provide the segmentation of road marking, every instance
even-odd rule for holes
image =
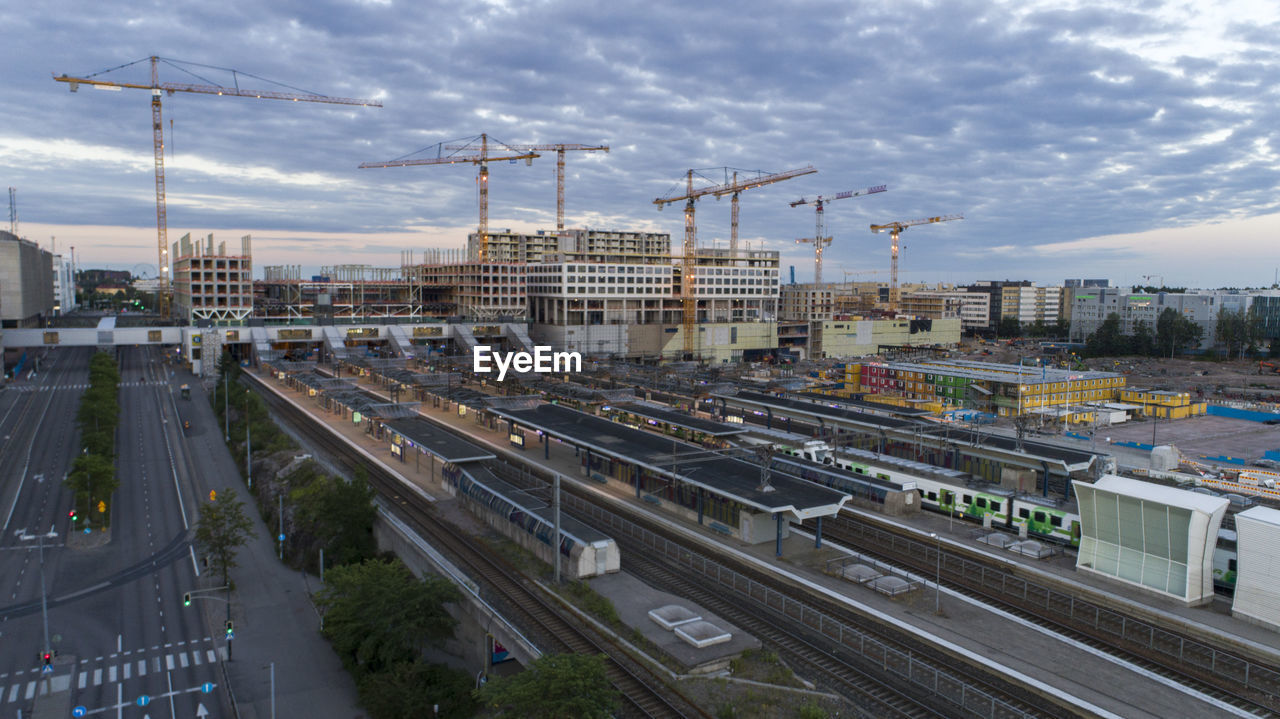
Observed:
[[[34,696],[37,683],[36,681],[32,681],[28,683],[24,698],[24,700],[31,700]]]
[[[208,662],[213,664],[217,660],[217,656],[213,650],[208,650],[206,651]]]
[[[80,672],[78,680],[78,689],[83,690],[86,686],[88,678],[88,672]]]
[[[179,661],[182,668],[185,668],[189,666],[189,661],[186,653],[184,652],[178,655]]]
[[[137,676],[145,676],[147,673],[147,664],[146,660],[139,660],[137,663]]]
[[[10,690],[8,701],[10,703],[15,701],[17,695],[22,684],[13,684]]]
[[[202,663],[200,652],[199,650],[195,650],[191,654],[193,665],[198,666]]]
[[[99,668],[94,670],[93,678],[92,682],[94,686],[99,686],[102,682],[102,670],[103,669]]]
[[[175,668],[175,664],[172,653],[165,656],[167,670],[171,671]]]
[[[108,682],[116,682],[118,673],[117,669],[117,665],[112,664],[108,669]]]
[[[127,680],[131,678],[132,664],[130,663],[125,663],[121,665],[122,671],[122,679]]]
[[[70,674],[53,677],[50,682],[50,693],[55,693],[65,691],[70,688],[71,678]]]

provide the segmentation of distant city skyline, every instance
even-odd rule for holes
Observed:
[[[128,269],[156,263],[149,97],[145,90],[70,93],[49,74],[85,75],[153,55],[247,72],[311,92],[381,100],[381,109],[182,95],[164,96],[169,236],[254,237],[255,264],[396,266],[402,250],[460,249],[476,226],[477,202],[471,165],[357,170],[355,166],[484,132],[506,143],[603,142],[611,153],[569,153],[566,226],[666,232],[678,248],[684,231],[679,205],[659,213],[651,202],[678,185],[686,169],[726,166],[771,171],[814,165],[819,173],[741,194],[742,241],[782,252],[783,275],[812,278],[812,247],[794,243],[815,230],[812,206],[788,207],[792,200],[884,183],[889,192],[828,205],[825,280],[888,268],[887,238],[869,233],[868,224],[961,212],[967,219],[903,233],[902,281],[961,283],[984,279],[1026,279],[1053,285],[1068,277],[1107,277],[1116,285],[1145,283],[1148,274],[1180,287],[1268,286],[1280,264],[1280,151],[1276,137],[1279,7],[1250,1],[1208,4],[1045,2],[902,3],[857,7],[831,2],[714,6],[553,3],[263,5],[239,2],[130,9],[69,0],[0,10],[11,38],[4,51],[7,85],[0,107],[0,168],[16,191],[20,235],[63,251],[74,244],[82,266]],[[493,163],[489,227],[526,231],[555,228],[555,157],[549,152],[529,166]],[[729,204],[707,198],[696,207],[700,243],[727,246]],[[231,75],[213,68],[162,64],[161,81],[231,83]],[[144,64],[102,78],[146,83]],[[240,87],[273,89],[262,80],[240,76]]]

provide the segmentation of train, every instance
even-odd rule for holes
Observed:
[[[853,448],[834,450],[823,440],[810,440],[795,444],[773,444],[777,452],[845,470],[854,475],[878,478],[906,488],[915,488],[923,508],[967,519],[991,527],[1020,532],[1025,525],[1027,536],[1076,547],[1080,541],[1080,517],[1072,504],[1049,498],[1017,493],[956,470]]]

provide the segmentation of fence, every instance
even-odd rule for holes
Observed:
[[[1237,693],[1258,692],[1268,697],[1280,696],[1280,671],[1167,631],[1141,620],[1126,616],[1088,601],[1009,574],[981,563],[944,554],[941,561],[941,573],[960,584],[976,589],[1021,599],[1024,605],[1037,607],[1064,622],[1089,632],[1109,635],[1136,648],[1154,652],[1234,685]],[[929,562],[938,561],[934,544],[904,537],[860,523],[849,522],[844,525],[861,540],[890,553],[902,553]]]

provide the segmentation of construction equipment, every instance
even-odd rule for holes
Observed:
[[[152,56],[82,77],[54,76],[55,81],[68,83],[71,92],[77,92],[80,85],[88,85],[100,90],[119,91],[125,88],[150,90],[156,186],[159,281],[159,310],[162,317],[168,317],[170,300],[164,164],[164,144],[161,105],[162,91],[170,96],[178,92],[335,104],[381,107],[381,101],[333,97],[311,93],[247,90],[239,88],[239,75],[283,87],[288,86],[235,70],[173,60]],[[159,82],[158,67],[161,62],[203,80],[206,79],[180,65],[231,72],[234,85],[200,84]],[[130,67],[146,61],[150,63],[150,84],[115,82],[95,78],[100,75]]]
[[[512,161],[525,160],[527,165],[531,165],[533,159],[540,157],[537,153],[518,149],[496,140],[491,141],[503,151],[490,155],[490,137],[483,133],[476,137],[439,144],[413,152],[393,160],[382,162],[366,162],[359,165],[360,169],[467,163],[479,166],[477,181],[479,193],[478,258],[480,262],[487,262],[488,188],[488,162],[505,160]],[[412,158],[435,147],[436,157]],[[470,154],[454,154],[468,149]],[[452,154],[442,154],[444,150],[452,150]],[[477,149],[476,140],[480,143]]]
[[[558,232],[564,230],[564,191],[565,151],[601,151],[608,153],[610,148],[606,145],[597,146],[578,144],[538,144],[536,145],[522,145],[512,146],[516,149],[527,152],[548,152],[554,150],[557,154],[557,223],[556,228]]]
[[[1270,373],[1273,374],[1280,374],[1280,364],[1273,362],[1263,361],[1259,361],[1258,366],[1258,374]]]
[[[705,179],[699,170],[687,170],[684,192],[680,193],[678,188],[653,201],[660,211],[667,204],[685,200],[684,218],[685,222],[681,283],[682,305],[683,359],[692,359],[694,352],[694,327],[696,323],[696,304],[695,263],[696,245],[695,200],[710,195],[719,198],[729,194],[735,197],[742,191],[817,172],[811,165],[804,168],[776,173],[758,173],[751,179],[739,180],[736,170],[730,182],[727,178],[730,168],[722,168],[726,172],[726,182],[694,190],[693,179],[695,172]],[[733,233],[736,238],[736,212]],[[731,247],[731,251],[736,253],[736,247]]]
[[[879,233],[888,230],[891,237],[891,253],[889,310],[892,315],[899,307],[898,261],[899,249],[899,236],[902,231],[913,226],[964,219],[962,214],[955,214],[905,221],[893,222],[885,224],[873,224],[869,227],[873,233]]]
[[[840,192],[830,197],[818,196],[813,202],[816,208],[816,229],[814,237],[797,239],[796,243],[813,243],[815,247],[815,267],[814,280],[815,288],[822,284],[822,259],[824,246],[831,243],[833,237],[825,236],[824,217],[824,209],[827,202],[883,192],[887,190],[887,185],[878,185],[861,190]],[[810,200],[803,198],[790,203],[791,207],[810,204]]]

